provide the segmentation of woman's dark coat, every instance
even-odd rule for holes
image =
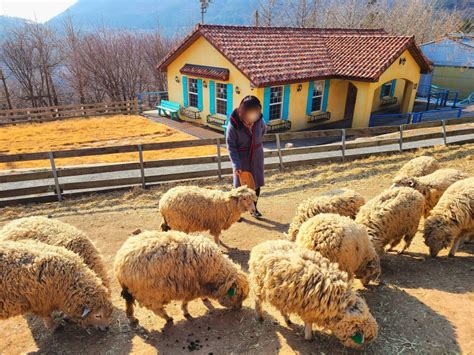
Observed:
[[[235,174],[236,170],[250,171],[254,178],[257,188],[264,186],[264,154],[262,142],[262,138],[266,131],[266,126],[262,117],[253,124],[251,131],[244,125],[239,116],[237,108],[231,113],[230,121],[227,127],[226,137],[227,147],[234,171],[234,187],[240,186],[239,178]]]

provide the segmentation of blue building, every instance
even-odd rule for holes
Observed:
[[[433,73],[422,75],[420,82],[419,90],[425,90],[431,84],[447,89],[459,91],[460,98],[464,98],[474,91],[474,33],[469,34],[451,34],[441,39],[423,44],[420,47],[425,56],[433,63]]]

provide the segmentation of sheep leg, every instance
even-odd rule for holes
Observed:
[[[311,322],[307,322],[305,321],[304,335],[304,339],[308,341],[311,341],[313,339],[312,324]]]
[[[280,312],[283,317],[285,322],[287,326],[290,326],[292,323],[290,319],[288,314],[287,313],[280,311],[282,312]]]
[[[161,230],[165,232],[171,230],[171,228],[167,223],[165,219],[163,217],[163,221],[160,226]]]
[[[45,316],[47,317],[43,317],[43,321],[46,328],[47,328],[51,331],[55,331],[58,328],[59,324],[54,321],[51,316]]]
[[[404,245],[402,249],[398,252],[398,255],[405,253],[403,252],[409,248],[414,237],[414,235],[405,235],[404,238]]]
[[[450,257],[455,257],[455,254],[460,244],[464,238],[461,235],[456,238],[455,239],[452,245],[448,255]]]
[[[187,317],[191,317],[190,316],[188,308],[188,301],[186,300],[182,302],[181,309],[183,313],[184,317],[189,318]]]
[[[160,306],[155,306],[155,307],[151,309],[155,314],[165,319],[167,323],[169,323],[173,322],[173,318],[168,315],[164,309],[164,306],[162,305]]]
[[[256,319],[260,322],[263,322],[264,318],[263,319],[262,304],[262,300],[258,297],[256,297],[255,302]]]

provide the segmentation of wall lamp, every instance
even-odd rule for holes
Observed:
[[[406,58],[402,57],[404,58],[400,58],[399,63],[401,65],[405,65],[406,61]]]
[[[179,77],[177,76],[175,76],[175,79],[176,83],[179,83],[180,81]]]
[[[236,94],[240,95],[241,92],[239,86],[236,86],[235,90]]]
[[[203,82],[203,87],[206,88],[208,87],[207,81],[205,79]]]
[[[297,91],[300,92],[302,91],[302,84],[299,84],[297,87]]]

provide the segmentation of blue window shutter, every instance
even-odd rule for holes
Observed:
[[[311,114],[312,110],[312,102],[314,91],[314,82],[312,81],[310,81],[308,86],[308,90],[307,107],[306,112],[309,116]]]
[[[290,97],[290,91],[291,85],[285,85],[284,88],[283,108],[282,119],[284,120],[288,120]]]
[[[228,85],[227,83],[227,117],[231,117],[230,116],[233,110],[233,85],[229,83]]]
[[[184,107],[188,107],[188,84],[187,77],[185,76],[182,77],[183,93],[183,105]]]
[[[264,90],[264,95],[263,114],[263,118],[266,123],[270,122],[269,121],[270,102],[271,96],[271,88],[269,87],[265,87]]]
[[[327,111],[327,107],[329,95],[330,81],[330,79],[326,79],[324,84],[324,88],[322,104],[322,111],[325,112]]]
[[[198,99],[198,110],[201,111],[203,110],[203,86],[202,79],[197,79],[197,83]]]
[[[391,98],[392,97],[394,96],[396,83],[396,79],[394,79],[393,81],[392,79],[392,84],[390,94]]]
[[[210,101],[209,105],[210,109],[210,113],[211,115],[215,114],[215,83],[214,81],[210,81],[209,86],[209,91]]]

